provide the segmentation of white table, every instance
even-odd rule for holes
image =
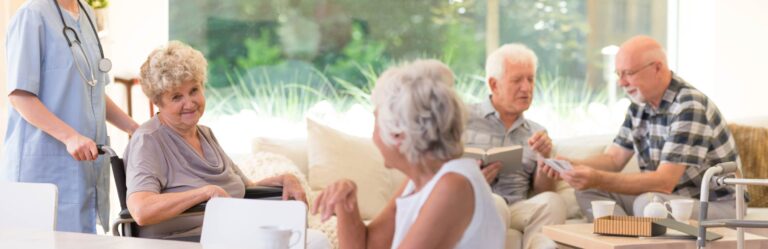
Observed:
[[[118,237],[101,235],[47,231],[37,231],[14,229],[0,228],[0,248],[27,249],[102,249],[108,248],[115,249],[199,249],[207,248],[198,243],[149,239]]]

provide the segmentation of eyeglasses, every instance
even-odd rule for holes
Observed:
[[[656,64],[656,62],[651,62],[641,67],[634,70],[627,70],[619,71],[615,72],[618,77],[619,80],[623,79],[624,76],[632,76],[649,67],[652,65]]]

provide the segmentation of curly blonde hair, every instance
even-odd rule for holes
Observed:
[[[199,51],[179,41],[171,41],[166,45],[152,51],[141,67],[141,87],[146,96],[156,104],[160,104],[160,98],[163,93],[180,86],[183,82],[200,82],[203,86],[207,81],[207,62],[203,54]]]

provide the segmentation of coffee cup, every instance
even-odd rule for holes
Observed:
[[[614,215],[613,214],[615,205],[615,201],[603,200],[599,200],[601,201],[591,201],[592,211],[594,219],[597,219],[601,217]]]
[[[274,226],[261,226],[256,229],[254,234],[256,243],[257,243],[255,248],[262,249],[287,249],[295,245],[300,241],[301,235],[300,231],[296,230],[282,229],[278,227]]]
[[[669,206],[671,210],[671,214],[674,219],[681,222],[688,222],[691,216],[694,204],[694,200],[690,199],[676,199],[668,201],[664,204]]]

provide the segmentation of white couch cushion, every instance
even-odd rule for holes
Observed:
[[[613,144],[613,139],[616,135],[594,135],[590,136],[584,136],[558,140],[554,141],[554,155],[570,158],[578,159],[585,158],[602,153],[607,149],[607,147]],[[639,168],[636,156],[636,153],[628,162],[622,172],[625,173],[634,173],[639,172]]]
[[[293,162],[304,175],[308,175],[308,167],[307,144],[306,138],[302,137],[302,138],[287,139],[277,138],[257,137],[252,142],[252,153],[256,154],[260,152],[269,152],[285,156]]]
[[[395,170],[385,168],[382,157],[370,138],[365,138],[349,135],[320,124],[308,118],[307,123],[308,133],[307,146],[309,169],[309,182],[312,189],[319,190],[340,179],[345,178],[354,181],[358,187],[358,202],[362,218],[366,220],[374,218],[392,196],[397,187],[405,178],[403,174]]]

